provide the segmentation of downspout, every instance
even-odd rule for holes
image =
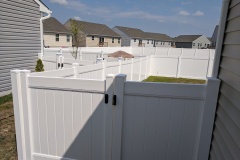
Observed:
[[[44,45],[43,41],[44,43],[43,30],[43,20],[47,19],[51,17],[51,12],[47,13],[48,15],[44,17],[41,17],[40,20],[40,31],[41,45],[41,58],[44,54]],[[43,13],[42,11],[41,14]]]

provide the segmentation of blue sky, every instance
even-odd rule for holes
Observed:
[[[65,23],[70,18],[76,17],[75,18],[85,21],[105,24],[111,28],[115,26],[123,26],[137,28],[150,32],[164,33],[174,37],[183,34],[203,34],[209,37],[211,37],[215,27],[219,23],[221,10],[222,0],[167,0],[160,0],[42,0],[53,12],[52,17],[57,18],[60,22]]]

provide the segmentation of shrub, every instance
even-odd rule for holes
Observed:
[[[37,62],[35,69],[36,72],[40,72],[44,71],[44,66],[41,59],[38,59]]]

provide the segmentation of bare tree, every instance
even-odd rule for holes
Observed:
[[[74,57],[76,60],[78,51],[80,40],[80,36],[81,26],[77,20],[73,19],[71,19],[70,22],[70,29],[69,31],[71,32],[72,36],[73,47],[71,48],[73,48],[72,53],[71,51],[73,57]]]

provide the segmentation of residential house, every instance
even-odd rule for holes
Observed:
[[[211,39],[212,39],[212,47],[215,48],[217,43],[217,39],[219,26],[218,24],[215,28]]]
[[[52,17],[43,21],[44,39],[44,46],[47,47],[51,47],[49,48],[56,47],[72,47],[72,38],[71,34],[65,26],[59,22],[56,18]]]
[[[80,46],[83,47],[117,47],[121,46],[121,36],[105,25],[103,24],[94,23],[82,21],[75,20],[77,21],[79,25],[81,30],[80,35]],[[70,29],[71,24],[70,20],[72,19],[70,19],[64,24],[66,27],[66,28]]]
[[[212,137],[212,142],[210,154],[209,159],[214,160],[221,160],[219,159],[228,160],[236,160],[240,159],[240,93],[240,53],[240,22],[240,1],[232,0],[224,0],[223,2],[222,15],[219,27],[219,32],[217,44],[216,49],[214,73],[214,76],[218,77],[221,81],[221,84],[218,97],[219,97],[215,119],[215,124],[214,131]]]
[[[37,57],[41,50],[40,29],[40,24],[41,12],[51,14],[51,11],[39,0],[10,0],[0,0],[0,8],[1,14],[0,18],[1,24],[0,31],[1,35],[0,52],[0,96],[10,93],[11,89],[11,79],[10,70],[15,69],[25,69],[34,70],[36,63]]]
[[[157,33],[145,32],[145,38],[150,39],[146,42],[149,43],[153,44],[153,47],[171,47],[174,41],[172,38],[165,34]]]
[[[153,38],[151,42],[150,43],[150,39],[146,39],[145,37],[145,33],[141,30],[136,28],[132,28],[119,26],[115,26],[113,29],[113,31],[114,31],[120,35],[122,39],[122,43],[121,46],[129,46],[136,47],[153,46]]]
[[[180,35],[174,39],[175,41],[176,48],[195,48],[202,49],[209,48],[211,44],[211,42],[208,38],[203,35]]]

